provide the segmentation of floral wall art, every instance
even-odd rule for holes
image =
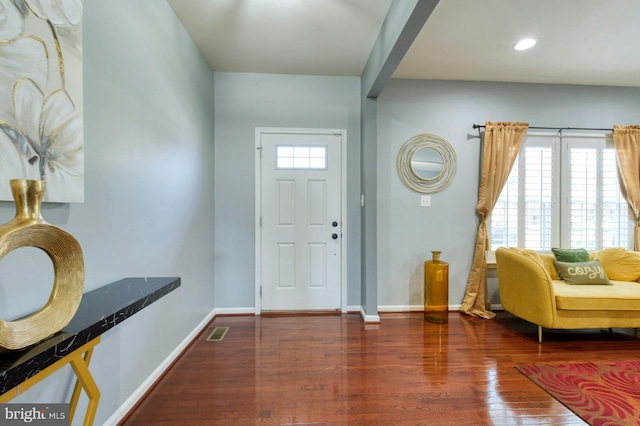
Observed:
[[[0,200],[13,200],[9,185],[9,179],[37,179],[47,181],[44,201],[57,202],[84,202],[84,155],[82,105],[82,0],[0,0]]]

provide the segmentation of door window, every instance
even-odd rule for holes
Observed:
[[[306,146],[284,145],[278,145],[276,148],[276,168],[280,170],[283,169],[327,170],[327,146]]]

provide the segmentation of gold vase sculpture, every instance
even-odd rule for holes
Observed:
[[[0,259],[13,250],[22,247],[35,247],[43,250],[53,262],[54,278],[53,289],[47,302],[40,310],[26,317],[13,321],[0,320],[0,349],[9,350],[21,349],[36,343],[58,332],[70,322],[78,308],[82,297],[84,284],[84,264],[82,251],[80,245],[72,235],[61,229],[46,222],[41,215],[41,203],[45,187],[45,181],[29,180],[11,180],[10,184],[16,207],[16,216],[9,222],[0,226]]]
[[[440,260],[441,251],[432,251],[432,260],[428,260],[424,262],[424,290],[425,294],[424,309],[424,316],[427,321],[435,323],[448,323],[448,263]]]

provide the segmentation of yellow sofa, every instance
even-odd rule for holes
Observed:
[[[538,341],[542,343],[542,328],[561,329],[602,328],[640,328],[640,283],[632,279],[640,279],[640,253],[627,251],[623,249],[607,249],[601,253],[615,253],[614,258],[602,255],[602,267],[613,285],[570,285],[558,279],[553,255],[514,248],[498,248],[496,252],[496,262],[501,305],[509,312],[538,326]],[[589,253],[590,257],[598,259],[598,253]],[[623,259],[616,265],[616,259]]]

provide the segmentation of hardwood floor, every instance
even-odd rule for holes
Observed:
[[[381,314],[382,324],[365,326],[357,314],[329,316],[256,316],[216,317],[206,330],[122,424],[127,426],[142,425],[528,425],[584,425],[580,419],[514,368],[518,364],[571,361],[604,361],[638,359],[640,342],[626,330],[545,331],[543,345],[537,344],[537,327],[510,315],[505,319],[501,313],[493,320],[478,319],[450,311],[448,324],[441,325],[425,322],[421,313]],[[215,327],[230,327],[222,342],[210,342],[205,340]]]

